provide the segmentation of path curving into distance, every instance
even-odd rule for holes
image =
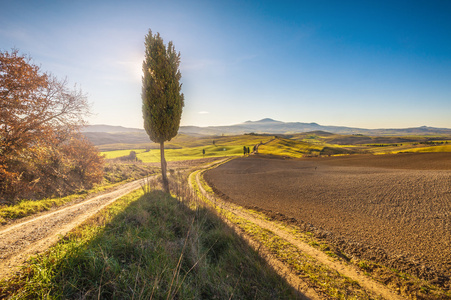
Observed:
[[[0,227],[0,280],[11,275],[32,255],[44,252],[48,248],[57,242],[59,238],[108,205],[125,195],[141,187],[142,180],[137,180],[122,185],[112,191],[109,191],[97,196],[85,199],[81,202],[43,213],[14,224]]]
[[[304,159],[296,160],[271,159],[255,156],[237,159],[206,172],[205,177],[209,184],[229,201],[241,206],[260,209],[271,216],[283,215],[287,219],[294,219],[304,224],[311,224],[324,232],[327,238],[336,241],[345,241],[344,247],[363,246],[352,249],[357,255],[373,257],[377,261],[387,262],[398,269],[405,267],[406,271],[414,273],[427,280],[438,280],[451,277],[451,153],[429,153],[427,154],[404,154],[377,156],[358,156]]]
[[[223,201],[221,198],[206,192],[202,186],[200,178],[201,173],[196,174],[196,181],[203,195],[209,199],[215,205],[226,211],[230,212],[253,223],[262,228],[268,230],[287,241],[296,247],[302,252],[312,257],[319,262],[335,270],[341,274],[354,280],[366,290],[380,296],[384,299],[404,299],[382,284],[361,273],[357,268],[353,266],[334,259],[323,252],[311,246],[307,243],[295,238],[290,232],[281,228],[268,220],[259,218],[234,204],[229,202]],[[305,295],[308,299],[321,299],[320,296],[305,283],[303,279],[289,271],[289,267],[280,267],[282,263],[265,252],[265,258],[270,259],[269,263],[273,265],[280,265],[275,269],[284,270],[279,274],[285,277],[292,286],[299,289],[301,293]],[[222,166],[238,161],[241,159],[235,159]],[[252,238],[247,238],[251,240],[252,245]],[[260,245],[256,247],[260,249]],[[207,171],[210,172],[215,169]]]

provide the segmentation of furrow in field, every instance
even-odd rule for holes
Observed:
[[[341,274],[354,280],[365,289],[374,294],[382,296],[385,299],[401,299],[403,298],[396,294],[385,286],[364,275],[354,267],[337,260],[333,259],[323,252],[318,250],[304,242],[297,239],[289,232],[284,230],[277,226],[272,222],[256,217],[244,209],[230,203],[227,203],[216,197],[206,192],[201,183],[199,172],[196,177],[197,184],[200,188],[202,193],[211,201],[221,208],[249,221],[260,227],[270,231],[287,241],[296,247],[301,251],[312,257],[319,262],[335,270]]]

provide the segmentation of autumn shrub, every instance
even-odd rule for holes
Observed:
[[[12,203],[24,198],[35,199],[48,196],[65,194],[80,188],[89,187],[101,180],[101,176],[103,160],[93,146],[77,134],[84,123],[84,118],[89,112],[89,104],[85,95],[81,90],[67,88],[67,80],[59,80],[50,74],[41,71],[39,66],[33,64],[28,56],[20,55],[17,49],[10,52],[0,50],[0,203]]]

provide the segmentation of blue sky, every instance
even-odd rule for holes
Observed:
[[[81,87],[88,95],[94,115],[89,119],[91,124],[107,124],[142,128],[141,97],[141,68],[144,52],[144,38],[149,28],[160,33],[166,43],[172,39],[177,51],[181,51],[181,68],[185,106],[181,124],[202,126],[234,124],[267,117],[288,122],[316,122],[323,125],[336,125],[371,128],[395,128],[420,126],[451,127],[451,1],[174,1],[66,1],[40,1],[0,0],[0,49],[9,51],[14,47],[31,56],[42,68]]]

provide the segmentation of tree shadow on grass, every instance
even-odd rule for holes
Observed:
[[[240,237],[209,209],[202,207],[190,208],[187,204],[160,191],[155,190],[143,195],[134,197],[137,200],[119,201],[94,217],[82,226],[68,234],[64,239],[45,254],[32,260],[28,274],[22,275],[22,287],[15,286],[15,290],[31,297],[47,295],[57,298],[84,298],[123,299],[159,298],[197,299],[297,299],[301,296],[295,291]],[[3,287],[3,293],[8,290]]]

